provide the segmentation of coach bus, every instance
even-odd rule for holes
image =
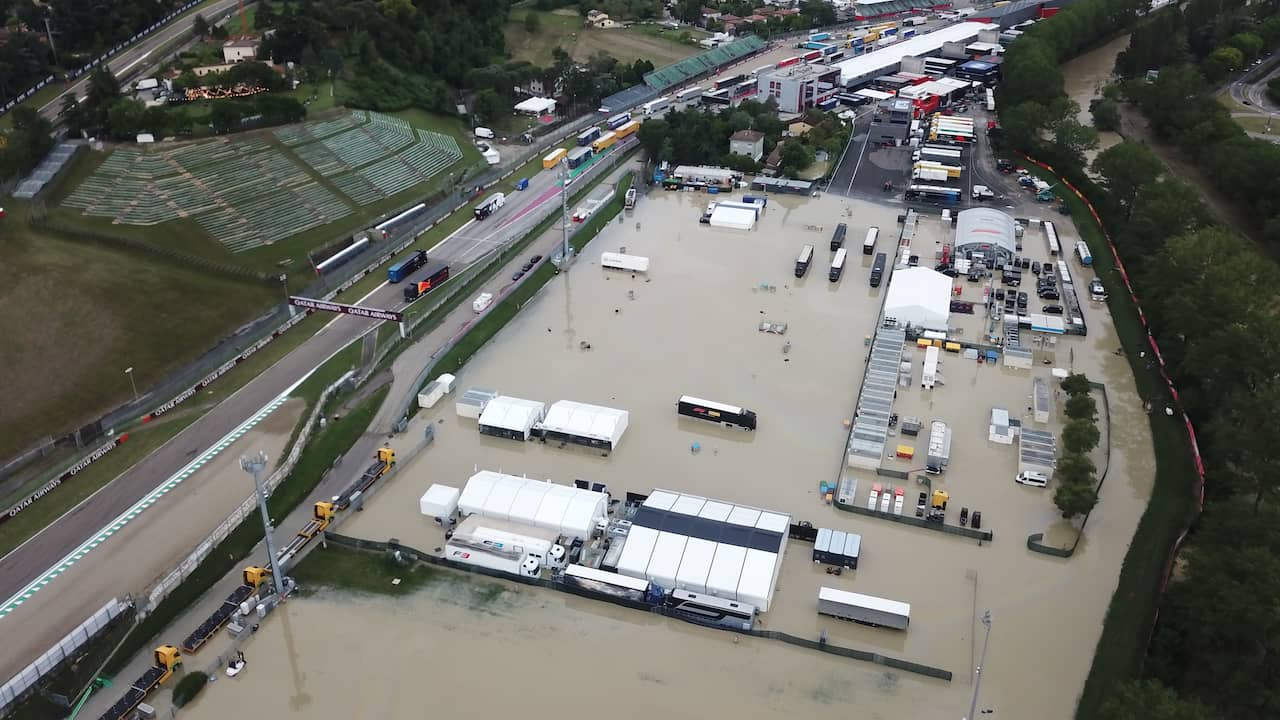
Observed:
[[[743,408],[706,400],[691,396],[685,395],[680,397],[677,404],[678,414],[688,417],[752,431],[757,428],[757,417],[755,412]]]
[[[666,599],[665,604],[675,614],[693,622],[736,629],[749,630],[753,626],[755,613],[754,606],[709,595],[692,593],[681,589],[674,589]]]
[[[920,200],[950,204],[960,201],[960,189],[941,186],[915,184],[908,187],[905,194],[906,200]]]
[[[654,588],[648,581],[571,563],[565,570],[559,579],[562,584],[570,587],[615,597],[637,603],[647,603],[654,599],[651,595]]]

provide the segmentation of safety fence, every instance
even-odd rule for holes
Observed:
[[[191,0],[182,6],[172,11],[161,19],[134,35],[130,39],[118,44],[95,59],[79,68],[68,71],[62,75],[62,80],[67,81],[73,80],[88,72],[122,51],[128,48],[138,41],[147,37],[176,17],[202,3],[205,0]],[[6,102],[0,109],[0,117],[15,107],[58,79],[56,75],[51,74],[24,92]]]
[[[38,686],[41,679],[76,659],[81,649],[114,625],[132,608],[132,602],[113,598],[46,652],[0,687],[0,714],[6,713],[9,709],[32,693]]]
[[[1044,533],[1034,533],[1029,535],[1027,539],[1027,548],[1035,552],[1065,558],[1071,557],[1077,549],[1090,516],[1094,508],[1085,514],[1080,524],[1074,541],[1069,547],[1061,548],[1043,544]],[[1108,474],[1111,457],[1111,441],[1112,429],[1108,394],[1104,384],[1094,381],[1090,381],[1090,387],[1101,392],[1102,398],[1103,420],[1106,430],[1106,444],[1104,452],[1104,465],[1095,487],[1095,493],[1100,493]]]
[[[381,542],[348,536],[326,531],[324,535],[327,541],[339,546],[370,553],[399,553],[401,561],[414,561],[450,569],[562,592],[690,622],[689,618],[661,605],[650,605],[580,588],[571,588],[553,580],[512,575],[496,570],[454,562],[433,553],[427,553],[396,542]],[[760,638],[781,641],[792,645],[852,659],[864,661],[912,673],[947,681],[952,681],[952,672],[943,669],[862,650],[832,644],[822,639],[814,640],[772,630],[738,630],[717,627],[719,629]]]
[[[256,490],[221,523],[171,572],[162,579],[146,595],[148,602],[138,610],[138,621],[146,617],[188,577],[199,567],[200,563],[246,519],[252,515],[257,507]],[[349,371],[323,391],[285,459],[263,483],[265,493],[269,496],[290,473],[297,463],[331,395],[354,377],[354,371]]]
[[[956,526],[930,522],[917,517],[873,510],[853,504],[847,504],[837,502],[833,504],[837,509],[856,514],[888,520],[902,524],[982,541],[989,542],[993,540],[993,531],[976,529],[969,527]]]

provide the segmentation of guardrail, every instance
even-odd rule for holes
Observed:
[[[145,594],[148,602],[138,608],[137,621],[145,618],[195,570],[211,551],[227,538],[245,519],[252,516],[258,505],[255,491],[221,523],[173,570],[163,578]],[[354,371],[349,371],[323,391],[293,445],[287,457],[262,484],[268,497],[290,473],[297,463],[322,413],[327,401],[335,391],[354,377]]]

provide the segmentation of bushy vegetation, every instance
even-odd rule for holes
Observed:
[[[662,119],[645,122],[637,133],[641,143],[650,158],[681,164],[699,164],[725,166],[746,172],[756,172],[763,166],[749,157],[729,153],[729,137],[738,131],[750,129],[765,133],[764,151],[766,158],[782,138],[788,126],[778,118],[776,104],[769,102],[746,101],[731,112],[717,113],[697,108],[667,113]],[[825,150],[834,157],[840,153],[848,139],[849,128],[832,114],[811,109],[802,120],[813,127],[801,137],[787,138],[780,156],[780,174],[793,177],[813,163],[816,150]]]
[[[1097,503],[1095,465],[1087,455],[1099,445],[1100,431],[1097,426],[1097,409],[1088,380],[1083,375],[1073,374],[1064,379],[1061,385],[1068,397],[1064,410],[1068,420],[1061,434],[1063,454],[1059,461],[1056,474],[1057,487],[1054,494],[1054,501],[1065,519],[1087,514]]]
[[[172,698],[174,706],[181,708],[190,703],[195,698],[208,682],[209,677],[206,673],[199,671],[189,672],[175,685]]]
[[[1082,0],[1035,27],[1011,47],[1006,59],[1002,122],[1016,148],[1050,162],[1089,197],[1109,231],[1145,311],[1146,329],[1136,323],[1122,287],[1112,288],[1112,310],[1151,413],[1160,469],[1152,502],[1134,538],[1077,713],[1082,720],[1239,718],[1246,720],[1280,717],[1280,697],[1270,679],[1280,673],[1280,636],[1275,608],[1280,600],[1280,520],[1272,458],[1280,451],[1280,414],[1273,393],[1280,388],[1269,359],[1280,325],[1273,309],[1280,300],[1275,262],[1253,243],[1229,229],[1215,226],[1194,189],[1169,174],[1146,146],[1125,142],[1100,154],[1092,167],[1101,178],[1097,183],[1085,175],[1078,144],[1063,141],[1056,126],[1065,100],[1056,66],[1063,60],[1116,32],[1134,27],[1132,46],[1117,62],[1121,72],[1142,76],[1126,85],[1124,94],[1137,102],[1160,134],[1181,145],[1232,198],[1275,225],[1280,209],[1280,151],[1269,143],[1248,140],[1212,96],[1206,76],[1237,68],[1280,35],[1275,19],[1249,23],[1242,4],[1200,0],[1138,20],[1132,0]],[[1163,587],[1165,563],[1153,538],[1169,543],[1180,531],[1178,506],[1193,506],[1198,490],[1183,447],[1172,446],[1183,409],[1196,427],[1208,485],[1204,512],[1193,524],[1182,567],[1159,602],[1159,621],[1147,642],[1156,607],[1147,597]],[[1095,268],[1113,287],[1121,279],[1109,271],[1109,253],[1083,213],[1075,215],[1083,236],[1094,243]],[[1180,391],[1176,401],[1160,388],[1158,360],[1147,343],[1146,328],[1159,345],[1165,370]],[[1159,69],[1159,77],[1148,84],[1147,69]]]
[[[836,20],[834,5],[826,0],[801,0],[797,8],[799,12],[793,15],[769,15],[764,22],[744,23],[738,26],[738,34],[748,32],[767,38],[775,35],[797,32],[820,26],[834,24]],[[722,14],[732,14],[742,19],[756,14],[756,9],[764,4],[751,0],[723,0],[714,6]],[[701,20],[701,8],[707,4],[699,0],[679,0],[673,9],[673,14],[681,20],[693,23]],[[706,25],[708,30],[717,31],[725,29],[723,23],[717,20],[709,20]]]

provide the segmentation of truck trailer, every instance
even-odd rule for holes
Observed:
[[[406,286],[403,291],[403,297],[406,302],[412,302],[438,287],[448,279],[450,270],[449,264],[437,263],[428,268],[426,276]]]
[[[412,253],[400,262],[392,266],[388,270],[388,282],[394,284],[406,279],[410,274],[422,267],[427,263],[428,259],[427,251],[421,249]]]
[[[910,618],[910,605],[906,603],[824,587],[820,588],[818,598],[818,613],[840,619],[848,620],[873,627],[881,627],[902,630],[908,629]]]

